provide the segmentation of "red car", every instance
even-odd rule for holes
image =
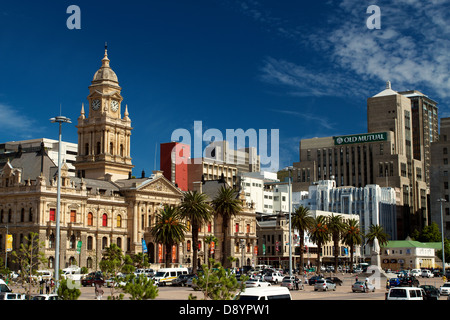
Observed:
[[[82,286],[95,286],[95,284],[98,284],[102,286],[104,285],[104,279],[101,275],[97,274],[90,274],[81,280],[81,281]]]

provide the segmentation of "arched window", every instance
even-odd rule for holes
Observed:
[[[31,207],[29,210],[29,221],[32,222],[33,220],[33,211]]]
[[[72,234],[70,237],[69,244],[69,248],[71,249],[75,249],[76,243],[75,235]]]
[[[87,222],[88,226],[93,226],[93,215],[90,211],[88,214],[88,217]]]
[[[120,238],[117,238],[117,247],[121,249],[122,247],[122,238],[118,237]]]
[[[117,218],[117,227],[120,228],[122,227],[122,219],[121,215],[118,215]]]
[[[102,216],[102,225],[103,227],[107,227],[108,225],[108,218],[106,213],[105,212]]]
[[[54,249],[55,241],[55,236],[52,232],[52,234],[50,234],[49,239],[49,247],[50,249]]]
[[[89,155],[89,143],[86,143],[85,146],[85,155]]]
[[[87,250],[92,250],[93,248],[93,238],[92,236],[88,236],[87,239]]]
[[[104,249],[108,246],[107,244],[108,242],[107,237],[103,237],[102,240],[102,249]]]
[[[23,207],[21,210],[21,222],[24,222],[25,218],[25,210]]]
[[[96,154],[100,154],[101,152],[101,143],[99,142],[97,142],[97,150]]]
[[[189,253],[191,250],[191,242],[189,239],[187,242],[186,249]]]
[[[111,154],[115,153],[113,151],[113,144],[114,143],[110,142],[110,148],[109,153]]]
[[[124,155],[124,149],[123,144],[120,144],[120,156],[123,157]]]

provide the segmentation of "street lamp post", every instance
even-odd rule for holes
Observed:
[[[289,223],[289,276],[292,277],[292,234],[291,215],[291,168],[288,168],[289,174],[289,184],[288,195],[289,199],[288,203]]]
[[[55,246],[55,264],[54,268],[55,280],[57,286],[59,285],[59,281],[60,247],[60,213],[61,207],[60,209],[61,187],[61,132],[63,123],[71,123],[70,119],[63,116],[58,116],[50,119],[51,123],[59,123],[59,132],[58,155],[58,170],[57,193],[57,201],[56,224],[56,234],[55,239],[56,237]]]
[[[443,214],[443,203],[447,201],[443,198],[441,198],[436,201],[440,202],[440,206],[441,222],[441,234],[442,248],[442,252],[443,270],[443,276],[445,276],[445,254],[444,237],[444,233]]]

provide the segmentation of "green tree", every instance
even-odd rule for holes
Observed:
[[[242,206],[241,202],[237,197],[237,192],[233,188],[226,186],[222,186],[217,195],[212,202],[212,206],[216,214],[218,214],[222,219],[222,235],[223,235],[221,248],[222,250],[222,264],[224,267],[228,267],[227,263],[228,251],[228,233],[230,218],[236,215],[242,210]]]
[[[412,233],[411,238],[414,240],[422,242],[441,242],[441,232],[440,232],[438,224],[436,222],[432,222],[432,224],[423,228],[421,232],[420,233],[417,229]]]
[[[24,238],[24,242],[20,244],[19,252],[13,251],[12,254],[12,261],[20,265],[21,273],[21,279],[22,285],[27,291],[27,293],[30,297],[33,286],[36,282],[32,277],[35,273],[39,266],[47,264],[48,261],[43,251],[41,251],[45,246],[44,242],[39,240],[39,234],[31,232],[28,237],[26,235]]]
[[[205,264],[202,265],[202,272],[199,273],[198,279],[194,279],[193,282],[197,287],[198,290],[202,291],[205,300],[211,299],[212,300],[228,300],[233,299],[237,292],[245,290],[245,283],[249,278],[245,276],[241,276],[239,282],[234,274],[231,274],[222,266],[220,262],[216,262],[212,259],[210,259],[210,263],[214,265],[210,268]],[[196,299],[191,294],[188,299]]]
[[[152,280],[146,276],[141,274],[137,276],[132,275],[131,278],[127,279],[126,284],[122,288],[124,292],[130,294],[130,300],[142,300],[155,299],[158,295],[159,290]]]
[[[335,268],[335,272],[337,272],[338,268],[338,262],[340,251],[339,242],[340,244],[341,237],[343,233],[345,228],[343,220],[341,215],[335,215],[333,214],[327,218],[328,222],[327,221],[329,231],[330,231],[334,249],[333,251],[334,255]]]
[[[311,241],[315,243],[318,247],[317,266],[317,271],[315,272],[320,272],[321,264],[322,248],[324,244],[330,241],[330,232],[327,225],[327,221],[326,217],[321,215],[316,217],[309,232],[310,234]]]
[[[148,255],[147,255],[142,252],[138,252],[140,253],[135,254],[132,259],[133,259],[133,262],[136,268],[145,268],[149,266],[149,259]]]
[[[77,285],[76,286],[76,281],[69,279],[61,279],[57,292],[58,296],[64,300],[76,300],[80,297],[81,293],[81,292]]]
[[[198,247],[198,231],[199,227],[205,223],[209,222],[213,218],[212,209],[209,205],[207,195],[203,193],[199,193],[196,191],[189,191],[184,194],[184,198],[180,206],[181,213],[184,218],[190,221],[192,230],[192,240],[193,244],[192,248],[193,254],[193,273],[197,273],[197,269],[198,261],[197,263]]]
[[[294,212],[291,217],[291,222],[292,228],[297,230],[299,233],[299,237],[300,259],[300,272],[303,272],[304,268],[304,243],[305,233],[312,227],[314,220],[307,207],[299,206]]]
[[[186,225],[182,221],[183,218],[178,206],[173,206],[165,205],[163,209],[159,211],[156,216],[156,223],[151,227],[150,232],[153,236],[157,242],[161,243],[165,246],[166,250],[165,264],[167,268],[170,266],[171,258],[171,254],[172,246],[179,243],[184,241],[185,237],[185,233],[187,230]]]
[[[126,274],[131,273],[135,270],[132,258],[128,255],[124,255],[121,249],[115,244],[111,244],[109,247],[105,248],[102,261],[99,263],[100,269],[104,274],[107,279],[112,278],[113,281],[110,287],[110,295],[107,299],[120,300],[123,298],[123,294],[116,295],[117,284],[123,281],[118,277],[121,272]]]
[[[349,219],[347,223],[345,224],[345,228],[342,239],[344,244],[349,246],[350,248],[350,269],[352,273],[353,271],[354,249],[356,245],[361,245],[363,240],[362,238],[362,234],[360,229],[358,220],[354,219]]]

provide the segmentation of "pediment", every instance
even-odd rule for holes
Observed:
[[[161,176],[151,180],[147,183],[142,184],[142,185],[136,188],[138,192],[148,192],[157,193],[170,194],[176,196],[183,196],[182,192],[163,176]]]

